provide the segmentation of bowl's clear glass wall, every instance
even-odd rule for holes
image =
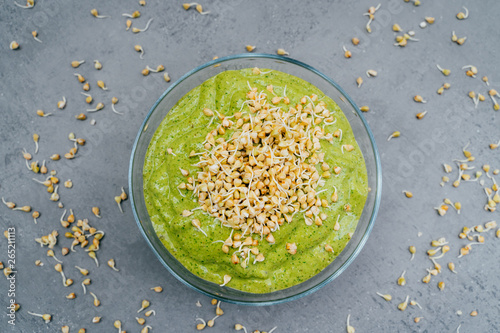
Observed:
[[[348,265],[367,240],[367,235],[371,229],[377,208],[377,189],[380,189],[380,172],[377,162],[377,153],[374,148],[373,138],[365,126],[354,106],[346,99],[341,91],[319,72],[313,71],[307,66],[282,60],[258,56],[254,57],[233,57],[227,60],[221,59],[220,66],[216,67],[212,66],[203,67],[187,76],[168,92],[158,103],[149,117],[145,122],[146,126],[140,134],[132,157],[131,182],[135,209],[139,222],[139,226],[151,244],[163,265],[168,268],[170,272],[185,284],[203,293],[230,302],[252,304],[270,304],[292,299],[316,290],[339,275]],[[146,208],[143,195],[143,165],[148,145],[154,133],[168,112],[185,94],[211,77],[226,70],[235,70],[252,67],[267,68],[285,72],[303,79],[315,85],[336,102],[343,111],[348,119],[365,159],[368,175],[368,186],[371,188],[362,215],[352,239],[336,260],[320,273],[303,283],[287,289],[266,294],[253,294],[227,288],[222,288],[215,284],[204,280],[192,274],[179,263],[164,247],[155,233]]]

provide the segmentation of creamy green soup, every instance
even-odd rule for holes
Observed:
[[[253,293],[266,293],[290,287],[305,281],[321,271],[333,261],[344,248],[355,230],[363,209],[368,192],[366,166],[361,152],[356,142],[348,121],[336,103],[311,84],[294,76],[277,71],[263,70],[257,75],[250,68],[236,71],[225,71],[206,81],[185,95],[169,112],[158,128],[149,145],[144,164],[144,195],[148,211],[156,233],[170,253],[195,275],[221,285],[226,274],[232,277],[226,287]],[[244,104],[250,86],[264,92],[267,86],[272,85],[276,94],[287,96],[294,106],[303,96],[318,95],[318,101],[324,101],[336,120],[333,124],[324,126],[325,131],[331,133],[340,128],[342,136],[331,141],[321,139],[321,149],[325,153],[324,161],[332,166],[340,166],[342,172],[329,178],[317,191],[327,189],[318,196],[328,200],[329,207],[321,209],[327,216],[322,225],[306,225],[303,213],[294,214],[292,223],[284,223],[273,235],[275,239],[274,245],[261,239],[260,234],[251,236],[260,241],[258,247],[265,256],[265,261],[249,264],[246,268],[230,262],[231,255],[221,251],[221,242],[228,238],[232,230],[198,209],[189,217],[182,217],[182,211],[199,208],[198,200],[191,191],[180,190],[176,187],[187,179],[181,175],[180,167],[195,175],[200,169],[194,165],[198,160],[189,157],[190,151],[203,151],[203,143],[208,132],[215,128],[217,122],[203,114],[203,108],[209,108],[229,117],[246,108]],[[286,243],[295,243],[298,251],[292,255],[286,249]],[[191,224],[193,218],[198,219],[206,236]],[[338,195],[337,203],[330,200],[336,187]],[[348,153],[342,146],[348,144],[355,148]],[[324,250],[326,245],[333,247],[333,252]],[[232,135],[230,130],[225,136]]]

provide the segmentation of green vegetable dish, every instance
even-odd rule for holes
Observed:
[[[368,194],[366,165],[348,121],[336,103],[311,84],[299,78],[279,71],[254,68],[219,73],[187,93],[169,112],[156,131],[147,150],[143,172],[145,202],[156,233],[168,251],[192,273],[216,284],[250,293],[267,293],[291,287],[307,280],[328,266],[346,246],[355,230]]]

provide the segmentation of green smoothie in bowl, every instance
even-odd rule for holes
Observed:
[[[368,194],[367,172],[363,156],[357,144],[348,121],[336,103],[311,84],[297,77],[274,70],[248,68],[223,72],[209,79],[182,97],[166,116],[156,131],[147,150],[143,171],[145,203],[155,231],[165,247],[180,263],[195,275],[220,285],[250,293],[267,293],[291,287],[309,279],[329,265],[346,246],[355,230]]]

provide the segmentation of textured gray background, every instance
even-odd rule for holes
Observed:
[[[269,307],[252,307],[223,304],[224,313],[211,331],[232,332],[235,323],[241,323],[250,330],[278,328],[275,332],[345,332],[345,319],[349,313],[356,332],[454,332],[460,323],[462,332],[500,332],[498,289],[498,264],[499,242],[490,231],[485,245],[474,247],[470,255],[458,261],[455,257],[464,242],[455,237],[462,228],[495,219],[498,213],[486,213],[482,208],[485,196],[477,183],[463,184],[459,189],[439,186],[443,162],[462,157],[461,148],[469,141],[479,164],[486,162],[500,168],[499,150],[491,152],[486,145],[500,139],[499,121],[489,99],[476,109],[466,94],[470,89],[486,94],[484,82],[466,77],[460,67],[474,63],[499,91],[498,1],[425,1],[419,8],[400,0],[383,1],[370,36],[363,30],[367,18],[362,15],[375,1],[253,1],[212,1],[202,3],[212,14],[203,16],[192,10],[185,12],[178,1],[147,0],[147,7],[139,7],[138,1],[37,1],[34,9],[20,9],[10,1],[0,0],[0,195],[21,205],[28,204],[43,213],[36,226],[28,214],[0,207],[0,225],[3,231],[9,226],[17,227],[17,301],[21,306],[14,329],[6,324],[7,282],[0,278],[1,331],[32,332],[59,331],[62,325],[69,325],[74,333],[83,326],[89,332],[114,332],[113,321],[120,318],[129,333],[140,329],[134,318],[143,298],[149,299],[158,316],[147,319],[154,332],[194,332],[195,317],[211,318],[215,313],[207,298],[182,285],[163,268],[138,232],[128,201],[124,203],[125,214],[120,214],[113,199],[127,183],[128,160],[138,128],[156,98],[169,86],[159,75],[141,76],[143,67],[164,64],[173,80],[213,57],[242,53],[246,44],[256,45],[259,52],[272,53],[281,46],[293,57],[312,65],[337,81],[359,105],[369,105],[371,110],[365,115],[374,133],[382,156],[384,189],[380,213],[371,236],[358,258],[340,277],[316,293],[296,301]],[[49,169],[56,169],[61,180],[73,179],[74,188],[60,190],[62,203],[75,210],[77,218],[88,217],[93,225],[107,232],[98,255],[103,265],[99,268],[81,251],[64,258],[65,273],[76,281],[72,287],[63,288],[60,275],[53,269],[54,262],[33,240],[55,229],[64,234],[59,222],[61,211],[48,197],[43,186],[33,182],[19,151],[24,147],[33,152],[32,133],[40,134],[40,152],[34,158],[41,160],[56,152],[62,154],[72,146],[66,137],[70,131],[88,140],[76,159],[49,163]],[[446,270],[428,285],[420,282],[430,264],[424,255],[431,239],[447,237],[453,250],[441,262],[456,261],[458,276]],[[82,73],[91,83],[94,100],[104,102],[107,108],[91,116],[98,124],[76,121],[74,116],[87,108],[74,72]],[[411,42],[403,50],[393,46],[392,23],[398,23],[406,30],[414,29],[420,42]],[[135,35],[125,31],[123,14],[139,9],[143,15],[133,23],[142,28],[149,18],[155,18],[148,32]],[[71,267],[76,263],[91,270],[91,287],[103,304],[95,309],[91,297],[81,292],[82,276]],[[445,217],[438,217],[433,208],[445,197],[463,202],[462,215],[451,210]],[[403,313],[395,308],[408,294],[423,306],[423,310],[411,306]],[[353,81],[368,69],[378,70],[379,77],[366,80],[359,90]],[[465,3],[471,13],[468,20],[459,21],[454,17]],[[460,47],[450,41],[451,30],[469,39]],[[117,108],[125,113],[122,117],[110,112],[111,96],[120,98]],[[26,312],[51,313],[54,319],[48,324]],[[435,16],[436,23],[422,30],[418,26],[425,16]],[[97,20],[88,13],[93,7],[112,18]],[[4,237],[0,242],[0,260],[7,262],[7,247]],[[92,206],[100,205],[103,218],[98,220],[89,213]],[[407,286],[396,286],[396,278],[406,269]],[[94,85],[97,79],[105,80],[110,90],[104,93]],[[55,105],[64,95],[69,100],[65,110],[57,110]],[[375,295],[376,290],[393,295],[391,304]],[[446,81],[452,88],[439,97],[435,91]],[[409,261],[408,245],[418,246],[415,261]],[[436,63],[453,71],[446,79],[435,67]],[[146,51],[144,61],[132,48],[140,43]],[[114,272],[104,263],[114,257],[120,272]],[[61,258],[60,248],[71,243],[61,236],[55,253]],[[70,61],[84,59],[88,61],[76,70],[70,67]],[[38,108],[55,115],[41,119],[34,114]],[[91,65],[93,59],[100,59],[104,69],[96,72]],[[12,40],[17,40],[22,48],[14,52],[7,47]],[[429,101],[419,105],[411,100],[418,93]],[[386,142],[388,134],[400,130],[402,137]],[[342,44],[353,52],[351,60],[343,57]],[[350,38],[356,36],[362,40],[358,48],[350,45]],[[422,120],[417,120],[414,115],[426,109],[430,113]],[[156,295],[149,288],[160,284],[164,292]],[[35,42],[30,33],[36,29],[43,44]],[[400,191],[411,190],[415,198],[407,200]],[[95,314],[104,317],[99,325],[90,323]],[[447,284],[441,293],[436,285],[441,279]],[[78,295],[74,301],[63,297],[72,291]],[[43,268],[33,265],[38,258],[45,262]],[[474,318],[467,315],[476,308],[480,315]],[[425,317],[419,324],[412,323],[415,316]],[[197,299],[204,307],[195,307]]]

